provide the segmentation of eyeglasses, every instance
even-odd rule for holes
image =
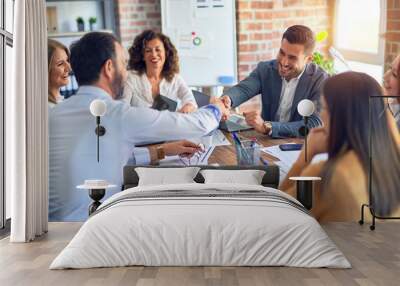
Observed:
[[[183,165],[187,166],[196,165],[199,163],[199,160],[201,156],[198,151],[197,153],[196,153],[190,157],[184,157],[180,156],[179,158]]]
[[[179,157],[182,164],[186,166],[199,165],[204,163],[206,159],[212,148],[211,146],[201,151],[195,153],[190,157]]]

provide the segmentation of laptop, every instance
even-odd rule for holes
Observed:
[[[153,104],[151,108],[161,111],[164,110],[168,110],[174,112],[176,111],[177,105],[177,101],[171,99],[167,97],[162,95],[155,96]]]
[[[248,125],[247,124],[244,117],[240,115],[236,114],[232,114],[227,121],[223,122],[220,122],[219,129],[230,132],[234,132],[248,130],[252,129],[254,128]]]

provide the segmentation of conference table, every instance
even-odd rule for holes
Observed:
[[[231,145],[221,146],[217,146],[209,157],[208,164],[231,165],[237,165],[237,161],[235,148],[232,137],[230,133],[225,131],[223,132],[226,137],[231,143]],[[249,139],[256,138],[258,143],[265,147],[281,144],[288,143],[303,143],[303,139],[296,138],[274,139],[262,134],[258,133],[252,129],[248,131],[242,131],[238,133],[240,137]],[[278,159],[264,152],[261,152],[261,156],[269,162],[272,163]],[[258,163],[261,165],[261,161]]]

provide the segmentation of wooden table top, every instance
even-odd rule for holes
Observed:
[[[217,146],[209,158],[208,163],[213,164],[217,163],[220,165],[237,165],[236,153],[234,144],[232,138],[231,134],[228,132],[223,132],[226,137],[231,143],[231,145],[223,146]],[[240,137],[245,138],[256,138],[259,144],[263,145],[265,147],[281,144],[288,143],[302,143],[303,139],[296,138],[276,139],[272,139],[265,135],[258,133],[253,130],[248,131],[243,131],[238,133]],[[271,162],[277,161],[277,158],[267,154],[265,152],[261,152],[261,156],[265,159]]]

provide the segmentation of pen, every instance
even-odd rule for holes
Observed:
[[[267,160],[262,157],[260,157],[260,161],[264,164],[262,165],[268,166],[268,164],[269,164]]]
[[[209,153],[212,148],[211,146],[209,147],[208,148],[206,152],[200,161],[201,162],[203,162],[205,158],[206,158],[208,153]]]
[[[236,144],[242,147],[243,147],[242,144],[242,143],[238,137],[236,133],[237,132],[232,132],[232,136]]]
[[[255,137],[250,138],[251,140],[251,146],[249,147],[253,147],[251,148],[255,147],[257,140]]]

